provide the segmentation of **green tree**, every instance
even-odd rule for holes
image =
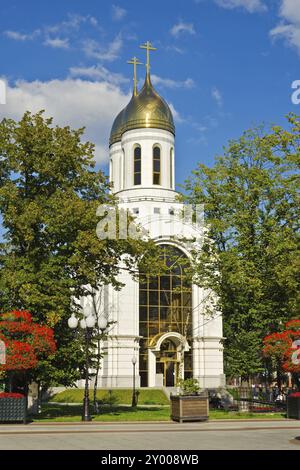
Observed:
[[[5,118],[0,124],[0,212],[3,218],[4,240],[0,246],[0,312],[16,309],[25,309],[31,312],[35,321],[54,327],[57,350],[52,358],[41,363],[37,379],[45,383],[53,382],[68,385],[78,378],[84,367],[82,349],[82,335],[73,335],[67,325],[67,320],[75,306],[71,304],[71,295],[78,297],[85,295],[87,286],[95,289],[100,285],[109,283],[118,288],[122,287],[117,278],[122,258],[124,267],[133,272],[140,265],[155,266],[155,246],[151,241],[110,239],[100,240],[96,234],[97,217],[96,210],[100,204],[115,204],[109,193],[109,184],[103,172],[95,170],[93,143],[81,141],[85,129],[73,130],[67,126],[62,128],[53,125],[52,119],[45,119],[42,111],[34,115],[27,112],[19,122]],[[130,254],[126,258],[124,266],[124,254]]]
[[[185,188],[187,192],[186,200],[193,204],[204,204],[207,227],[207,232],[204,237],[203,251],[196,266],[196,280],[200,285],[213,289],[219,297],[219,306],[223,312],[225,344],[225,363],[227,375],[247,378],[263,370],[262,347],[262,338],[290,318],[296,317],[299,311],[299,202],[300,122],[296,115],[288,115],[288,130],[275,125],[268,131],[262,128],[246,131],[239,140],[230,142],[223,155],[218,157],[211,168],[201,163],[186,183]]]

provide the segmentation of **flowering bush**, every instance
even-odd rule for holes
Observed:
[[[283,370],[287,372],[300,373],[300,347],[294,344],[300,339],[300,320],[292,320],[286,323],[286,330],[280,333],[274,333],[265,337],[263,341],[264,345],[263,350],[264,357],[272,357],[281,362]]]
[[[0,339],[5,343],[6,349],[6,364],[0,364],[0,370],[13,370],[17,371],[33,369],[37,366],[38,360],[54,352],[56,347],[53,330],[46,326],[37,324],[33,322],[31,314],[26,311],[14,311],[0,315]]]
[[[0,395],[0,399],[3,398],[24,398],[24,395],[19,393],[11,393],[1,392]]]

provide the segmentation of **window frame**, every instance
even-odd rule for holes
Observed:
[[[156,186],[160,186],[161,184],[161,153],[162,153],[160,144],[157,144],[157,143],[153,145],[152,150],[152,184]],[[155,162],[158,161],[159,163],[159,171],[156,171],[155,168]],[[155,156],[155,151],[156,147],[159,151],[159,156]],[[155,180],[158,175],[158,182],[155,181]]]
[[[142,181],[142,149],[140,144],[135,144],[133,148],[133,184],[134,186],[138,186],[141,185]],[[136,171],[136,166],[139,162],[140,164],[140,170],[138,171]],[[140,153],[139,157],[138,155],[137,157],[136,152],[139,148]]]

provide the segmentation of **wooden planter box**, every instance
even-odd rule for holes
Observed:
[[[0,423],[5,422],[22,421],[25,425],[26,421],[27,411],[26,401],[26,397],[20,398],[13,398],[7,397],[9,398],[0,398]]]
[[[179,396],[171,396],[171,418],[173,421],[177,421],[181,423],[184,421],[203,421],[208,420],[209,414],[209,401],[207,395],[183,396],[177,395]]]
[[[300,420],[300,397],[287,397],[287,418]]]

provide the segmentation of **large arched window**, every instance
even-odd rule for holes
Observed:
[[[134,185],[140,185],[141,183],[141,168],[142,170],[141,164],[142,166],[141,159],[141,147],[138,145],[137,144],[134,148]]]
[[[156,145],[156,146],[153,147],[153,184],[158,185],[162,184],[161,183],[161,152],[160,147]]]
[[[139,295],[139,333],[142,338],[140,341],[140,357],[139,366],[142,386],[148,386],[147,378],[148,376],[148,349],[152,342],[158,336],[168,332],[176,332],[187,338],[188,341],[191,345],[192,327],[192,284],[187,274],[189,265],[189,261],[185,254],[179,249],[170,245],[161,245],[162,252],[161,256],[166,267],[163,273],[155,277],[145,274],[140,276]],[[175,363],[167,365],[166,353],[162,349],[157,357],[156,372],[165,374],[165,380],[167,379],[168,367],[178,366],[172,352],[173,345],[169,342],[167,350],[170,351],[170,361]],[[192,376],[192,352],[191,350],[184,353],[184,376],[187,378]]]

